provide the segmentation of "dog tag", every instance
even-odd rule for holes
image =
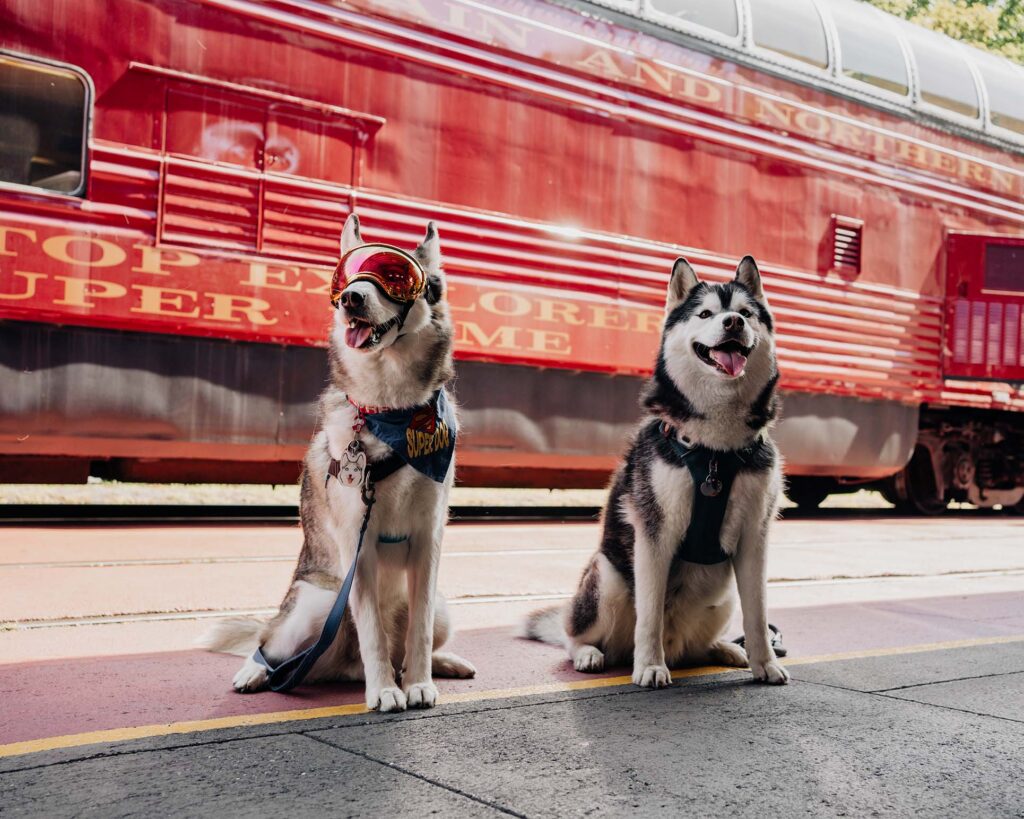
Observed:
[[[367,469],[367,461],[365,452],[361,443],[357,440],[353,440],[347,448],[341,459],[332,459],[328,472],[328,479],[332,476],[345,486],[358,487],[364,483]]]
[[[701,484],[700,489],[702,495],[709,497],[714,497],[719,495],[722,491],[723,485],[720,479],[710,474]]]
[[[701,494],[707,497],[715,497],[720,494],[723,488],[723,483],[717,476],[718,466],[717,457],[712,457],[709,463],[709,473],[700,486]]]

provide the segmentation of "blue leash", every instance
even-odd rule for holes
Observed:
[[[261,646],[257,648],[252,659],[269,670],[268,685],[271,690],[277,692],[286,692],[300,684],[315,663],[334,641],[340,628],[347,605],[359,556],[363,543],[375,498],[375,491],[367,473],[362,496],[366,508],[359,534],[356,551],[348,572],[316,643],[275,667],[264,657]]]

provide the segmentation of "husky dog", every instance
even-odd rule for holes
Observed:
[[[316,432],[307,452],[301,486],[301,516],[304,541],[289,591],[271,622],[237,619],[221,622],[199,643],[208,649],[250,653],[258,645],[270,663],[275,666],[311,644],[319,635],[355,553],[366,506],[351,474],[338,469],[356,436],[362,441],[364,458],[372,465],[394,455],[391,448],[360,423],[360,411],[425,407],[452,376],[452,331],[436,226],[430,222],[423,241],[411,254],[427,276],[422,294],[410,305],[393,302],[373,281],[352,280],[341,290],[330,336],[330,383],[320,398]],[[434,707],[438,694],[431,675],[466,678],[476,674],[472,664],[454,654],[437,651],[450,634],[446,604],[435,588],[455,460],[443,474],[433,480],[407,464],[375,485],[375,501],[357,566],[349,604],[335,642],[311,669],[308,680],[365,680],[367,707],[385,712]],[[232,683],[238,692],[253,692],[267,686],[268,669],[250,657],[236,674]],[[341,240],[342,255],[364,244],[355,214],[346,221]]]
[[[676,260],[670,278],[662,339],[654,373],[643,389],[641,402],[646,414],[613,481],[604,514],[602,542],[586,568],[569,605],[536,612],[525,622],[525,636],[565,646],[577,670],[591,672],[632,659],[634,684],[657,689],[670,684],[670,665],[713,662],[734,667],[749,666],[757,680],[782,685],[790,679],[770,645],[766,612],[766,540],[782,485],[780,457],[766,430],[777,411],[773,323],[755,261],[749,255],[740,262],[733,282],[713,285],[700,281],[685,259]],[[735,572],[742,608],[746,650],[722,638],[735,606],[731,580]]]

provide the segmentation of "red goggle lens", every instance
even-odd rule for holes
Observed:
[[[380,244],[359,246],[345,254],[337,265],[332,280],[330,296],[333,306],[338,307],[343,290],[350,284],[356,281],[365,280],[374,283],[391,299],[402,302],[413,302],[423,291],[426,281],[425,273],[414,257],[396,247]]]

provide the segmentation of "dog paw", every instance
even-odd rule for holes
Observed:
[[[432,653],[432,674],[436,677],[466,679],[473,678],[476,673],[475,667],[467,660],[449,652],[437,652]]]
[[[406,711],[407,703],[405,695],[400,688],[389,686],[376,691],[367,690],[366,701],[368,708],[383,713],[388,713]]]
[[[437,700],[438,694],[436,686],[431,682],[417,683],[409,686],[405,691],[407,702],[409,708],[431,708],[435,706]]]
[[[641,687],[654,688],[663,688],[671,685],[671,677],[669,669],[663,665],[650,665],[646,666],[638,666],[634,668],[632,679],[633,683]]]
[[[252,658],[248,658],[233,678],[233,688],[240,693],[252,693],[260,690],[265,687],[268,676],[268,671],[264,666],[256,662]]]
[[[576,652],[574,659],[574,666],[577,671],[581,672],[594,673],[602,671],[604,667],[604,655],[600,650],[593,646],[584,646]]]
[[[790,678],[788,671],[776,660],[772,660],[765,663],[751,663],[751,667],[755,680],[773,685],[782,685],[787,684]]]
[[[719,642],[710,648],[709,655],[711,660],[723,666],[741,668],[745,668],[749,666],[748,657],[745,650],[737,644],[730,642]]]

